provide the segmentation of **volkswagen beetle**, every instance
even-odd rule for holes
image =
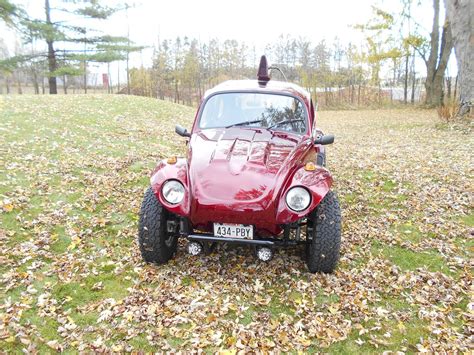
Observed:
[[[172,157],[159,162],[151,175],[150,186],[145,193],[140,213],[138,242],[144,261],[162,264],[170,260],[176,252],[179,238],[187,239],[188,252],[195,255],[203,251],[209,252],[216,243],[236,243],[252,246],[258,258],[265,261],[271,260],[275,248],[304,244],[306,263],[309,271],[331,273],[337,265],[341,241],[341,214],[337,197],[331,189],[333,180],[326,166],[325,145],[333,143],[335,136],[323,134],[316,126],[314,107],[309,93],[297,85],[270,79],[269,71],[267,60],[262,56],[256,80],[241,80],[227,81],[207,91],[199,107],[191,131],[176,125],[176,133],[188,140],[187,158]]]

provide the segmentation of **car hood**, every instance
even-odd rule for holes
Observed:
[[[298,155],[302,150],[297,148],[304,145],[302,136],[279,131],[275,132],[263,129],[234,127],[226,129],[207,129],[194,134],[191,138],[190,145],[189,168],[192,196],[204,204],[211,204],[215,202],[226,202],[227,204],[256,201],[262,208],[266,208],[271,201],[265,197],[274,195],[270,193],[283,183],[288,171],[292,169]],[[236,208],[235,204],[232,208]]]

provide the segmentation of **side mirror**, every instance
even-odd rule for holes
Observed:
[[[175,128],[175,132],[179,135],[183,137],[190,137],[191,135],[187,130],[187,129],[179,125],[176,125]]]
[[[329,134],[327,135],[323,135],[318,137],[314,140],[314,144],[328,145],[333,143],[335,138],[334,135]]]

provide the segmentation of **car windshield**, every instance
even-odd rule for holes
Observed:
[[[202,112],[200,119],[200,128],[219,128],[237,126],[241,126],[260,127],[269,129],[289,131],[296,133],[302,134],[306,132],[306,111],[301,101],[291,96],[275,94],[259,93],[227,93],[217,94],[208,99]]]

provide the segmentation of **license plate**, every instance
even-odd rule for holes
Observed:
[[[225,224],[218,223],[214,223],[214,236],[221,237],[233,238],[248,239],[253,239],[253,227],[248,225],[238,224],[233,224],[223,223]]]

